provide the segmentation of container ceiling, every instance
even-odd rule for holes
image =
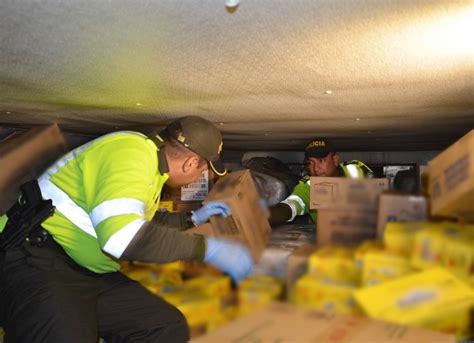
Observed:
[[[302,149],[305,142],[315,135],[335,137],[341,150],[441,150],[474,126],[474,1],[407,0],[403,1],[319,0],[242,0],[237,8],[229,9],[221,0],[152,0],[128,1],[2,0],[0,6],[0,123],[4,129],[29,127],[57,121],[66,131],[95,135],[118,129],[149,129],[184,115],[200,115],[218,124],[224,135],[226,148],[249,150],[281,150]]]

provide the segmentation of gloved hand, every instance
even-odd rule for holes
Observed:
[[[230,216],[231,212],[230,208],[224,203],[219,201],[211,201],[199,209],[192,212],[191,219],[195,225],[199,225],[208,221],[211,216],[218,215],[225,217]]]
[[[245,246],[237,242],[211,237],[206,237],[206,253],[204,259],[204,261],[229,274],[236,283],[238,283],[248,275],[253,270],[254,263],[249,251]]]

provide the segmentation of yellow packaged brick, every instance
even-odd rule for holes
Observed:
[[[207,332],[211,332],[230,322],[236,318],[237,318],[238,314],[238,307],[236,306],[230,306],[223,310],[218,314],[215,316],[210,318],[210,319],[207,323]]]
[[[470,287],[443,268],[434,268],[399,278],[395,280],[371,287],[361,289],[354,292],[354,297],[366,314],[375,319],[385,320],[396,323],[416,326],[455,334],[460,338],[467,337],[469,333],[470,319],[470,311],[474,303],[474,292]]]
[[[219,314],[221,306],[219,298],[205,293],[201,290],[197,290],[191,289],[183,285],[178,286],[173,286],[163,287],[158,294],[167,301],[178,308],[183,314],[185,316],[189,326],[194,326],[207,323],[212,318]]]
[[[416,268],[423,269],[437,265],[441,265],[444,258],[446,244],[448,240],[453,239],[460,236],[464,229],[460,224],[446,222],[440,223],[433,223],[429,222],[425,224],[424,228],[416,233],[414,237],[414,242],[411,260],[412,265]]]
[[[187,288],[196,290],[200,290],[209,295],[220,298],[228,295],[231,291],[231,281],[229,277],[224,275],[220,276],[214,276],[207,275],[203,276],[200,276],[186,281],[185,284]]]
[[[256,275],[242,281],[239,286],[238,291],[239,314],[241,315],[249,313],[271,302],[280,298],[283,292],[283,281],[273,276],[261,275]]]
[[[296,282],[290,301],[295,304],[305,306],[314,309],[344,314],[356,314],[360,312],[352,296],[353,291],[358,288],[355,284],[336,282],[332,282],[327,280],[323,280],[311,274],[306,274]]]
[[[160,201],[158,207],[159,212],[160,210],[164,211],[173,212],[173,201]]]
[[[427,222],[421,221],[417,222],[388,222],[386,225],[383,238],[385,247],[388,251],[405,256],[410,256],[412,252],[414,242],[415,234],[419,231],[425,226]]]
[[[315,251],[309,258],[308,269],[308,273],[316,276],[320,278],[332,281],[351,282],[359,282],[360,278],[360,270],[358,269],[354,260],[354,250],[349,248],[337,246],[326,246]]]
[[[366,254],[371,252],[375,252],[383,250],[383,245],[380,241],[372,240],[369,240],[365,241],[356,248],[354,254],[354,261],[357,267],[361,272],[363,268],[363,259]]]
[[[413,272],[413,269],[408,258],[385,251],[373,251],[366,254],[363,259],[362,286],[372,286]]]
[[[464,231],[458,236],[447,239],[444,250],[443,259],[443,265],[449,270],[469,284],[474,288],[474,225],[465,226]]]

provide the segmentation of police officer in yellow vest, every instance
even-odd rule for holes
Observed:
[[[163,186],[180,187],[196,180],[208,166],[221,175],[226,172],[219,160],[222,147],[221,134],[215,126],[202,118],[189,116],[171,123],[164,132],[148,137],[137,132],[123,131],[105,135],[72,151],[54,164],[38,179],[40,198],[53,200],[54,214],[36,227],[30,227],[27,238],[17,246],[4,244],[0,250],[0,326],[4,326],[7,342],[45,342],[49,343],[96,342],[100,336],[107,342],[181,342],[189,340],[189,331],[184,317],[175,307],[147,291],[143,286],[120,273],[118,260],[129,260],[146,262],[167,262],[179,260],[196,260],[205,261],[228,273],[237,283],[251,271],[253,264],[249,251],[238,243],[195,235],[186,235],[176,226],[171,226],[157,220],[155,216]],[[222,202],[211,202],[190,215],[189,220],[196,224],[204,223],[213,215],[230,215],[230,209]],[[0,220],[0,230],[3,238],[16,229],[25,227],[23,219],[12,212],[12,216]]]
[[[373,173],[371,169],[362,162],[357,160],[353,160],[345,162],[341,162],[333,144],[328,138],[316,138],[306,145],[305,150],[305,165],[308,175],[302,178],[294,189],[291,195],[281,202],[275,205],[270,208],[270,224],[275,225],[293,221],[297,216],[309,214],[314,223],[316,220],[316,211],[309,209],[310,197],[310,176],[331,177],[343,177],[356,178],[373,177]]]

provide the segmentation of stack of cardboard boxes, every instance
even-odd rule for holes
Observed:
[[[311,177],[310,207],[317,210],[317,242],[322,245],[329,244],[335,244],[356,245],[368,239],[374,239],[376,235],[378,200],[379,196],[383,191],[388,190],[389,184],[388,179],[357,179],[322,177]]]

